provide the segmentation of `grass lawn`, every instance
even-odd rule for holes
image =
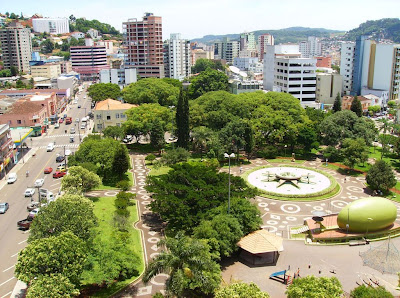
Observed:
[[[167,174],[171,168],[167,166],[164,166],[156,167],[148,162],[146,162],[146,165],[150,170],[151,171],[147,174],[150,176],[157,176]]]
[[[115,208],[114,205],[114,201],[115,197],[101,197],[99,198],[93,198],[94,204],[94,213],[98,219],[99,225],[96,229],[96,237],[100,237],[102,242],[109,242],[114,230],[112,219]],[[107,288],[105,288],[91,296],[94,297],[108,297],[116,293],[139,277],[144,270],[144,263],[143,250],[141,244],[141,239],[139,230],[132,228],[130,232],[130,237],[133,246],[133,250],[137,252],[141,262],[138,267],[139,271],[139,275],[126,280],[117,282],[111,285]],[[130,214],[130,224],[132,225],[138,220],[137,205],[128,207]],[[86,281],[81,281],[84,286]]]
[[[114,181],[110,181],[104,182],[96,188],[93,190],[117,190],[116,183],[117,183],[121,180],[112,180]],[[122,179],[122,180],[126,180],[129,181],[131,187],[135,185],[134,184],[133,173],[128,170],[124,175]]]
[[[284,159],[278,158],[280,159],[268,159],[266,160],[270,163],[292,163],[292,162],[291,158]],[[295,159],[295,160],[294,164],[295,163],[301,164],[305,162],[305,160],[301,160]]]

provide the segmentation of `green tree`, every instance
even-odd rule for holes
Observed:
[[[202,72],[191,80],[191,84],[188,91],[191,98],[197,98],[206,93],[212,91],[216,91],[220,90],[227,91],[228,89],[228,76],[224,73],[220,71],[211,69],[207,69]]]
[[[201,163],[184,163],[173,165],[168,174],[160,176],[148,176],[147,181],[146,190],[152,193],[154,201],[150,204],[152,211],[158,213],[164,221],[168,222],[168,229],[177,231],[179,230],[190,231],[204,219],[207,212],[212,209],[219,206],[227,201],[228,193],[228,173],[218,173],[218,169],[209,167]],[[248,197],[252,197],[256,194],[253,189],[249,188],[241,177],[231,176],[231,193],[232,197],[239,196]]]
[[[92,189],[99,186],[101,183],[100,177],[96,174],[80,166],[70,166],[69,169],[69,173],[62,180],[62,188],[66,193],[75,194],[79,194],[90,191]]]
[[[199,126],[194,128],[193,127],[192,134],[193,144],[193,148],[194,150],[203,154],[203,152],[208,151],[213,139],[218,138],[217,133],[216,133],[211,129],[204,126]]]
[[[353,298],[391,298],[394,296],[382,286],[377,287],[367,286],[363,284],[351,290],[350,297]]]
[[[247,124],[247,125],[245,128],[245,134],[244,136],[245,146],[244,148],[247,155],[247,158],[250,159],[250,158],[255,146],[254,134],[253,127],[252,129],[251,125]]]
[[[153,163],[156,158],[157,157],[153,154],[148,154],[145,158],[145,160],[150,162],[152,165]]]
[[[190,152],[183,148],[179,147],[171,150],[167,150],[162,156],[161,161],[163,164],[170,165],[176,164],[180,162],[187,162],[187,161],[190,157]]]
[[[136,142],[137,143],[138,143],[141,137],[146,131],[145,127],[141,121],[133,120],[128,120],[123,123],[122,126],[125,135],[131,135],[135,136]]]
[[[173,85],[161,79],[153,78],[146,78],[138,81],[129,85],[123,89],[123,96],[124,100],[130,103],[134,104],[153,103],[157,103],[163,106],[176,106],[179,93],[179,89]]]
[[[150,141],[151,145],[159,150],[165,145],[165,131],[161,121],[157,120],[152,123],[150,134]]]
[[[166,78],[162,78],[163,81],[171,85],[180,89],[183,85],[182,86],[182,82],[177,79],[170,78],[164,77]]]
[[[34,298],[38,297],[45,298],[70,298],[78,296],[80,292],[74,284],[70,282],[70,280],[61,273],[55,273],[57,274],[44,275],[40,275],[36,278],[32,280],[31,284],[29,286],[26,298]]]
[[[297,144],[303,147],[305,152],[310,152],[312,148],[313,149],[317,149],[319,146],[317,135],[314,129],[310,127],[306,126],[303,127],[303,128],[299,130],[299,133],[297,139]]]
[[[103,131],[103,135],[107,137],[110,137],[116,140],[120,139],[119,140],[124,138],[125,133],[123,128],[119,126],[107,126]]]
[[[361,102],[356,95],[353,99],[350,110],[354,112],[358,117],[360,117],[364,114],[363,113]]]
[[[21,89],[25,88],[27,86],[21,81],[23,80],[18,79],[16,82],[16,88]]]
[[[95,84],[92,84],[88,89],[88,94],[91,98],[92,100],[96,102],[108,99],[110,98],[116,100],[120,98],[121,96],[121,92],[120,88],[117,84],[109,83],[99,83]]]
[[[17,76],[19,72],[17,67],[13,66],[11,66],[10,69],[12,76]]]
[[[52,52],[54,49],[54,43],[49,39],[47,39],[40,44],[41,50],[42,53],[45,54],[52,53]]]
[[[11,70],[9,69],[4,69],[0,71],[0,77],[11,77],[12,75]]]
[[[189,140],[190,136],[189,135],[190,131],[189,124],[189,106],[188,99],[186,91],[185,91],[181,87],[178,100],[176,116],[177,131],[177,135],[178,139],[177,144],[180,147],[187,149],[188,147]]]
[[[338,112],[342,110],[342,105],[340,93],[338,93],[336,97],[333,105],[332,110],[334,113]]]
[[[28,284],[39,276],[49,276],[52,274],[61,274],[70,280],[75,286],[79,285],[80,278],[87,255],[85,242],[70,232],[63,232],[59,235],[32,241],[26,248],[19,253],[18,261],[15,267],[15,274],[18,279]]]
[[[368,145],[372,143],[376,136],[377,130],[373,121],[361,117],[357,117],[356,114],[351,111],[347,110],[343,110],[332,115],[328,117],[323,120],[320,126],[322,135],[322,139],[326,145],[337,145],[341,143],[344,139],[349,138],[355,139],[356,138],[363,138]]]
[[[209,220],[203,220],[193,231],[193,237],[199,239],[204,239],[210,247],[210,251],[214,259],[219,260],[222,258],[231,256],[233,252],[238,250],[237,243],[243,235],[240,224],[236,218],[231,215],[227,214],[221,214],[216,216]]]
[[[121,178],[122,178],[125,173],[126,173],[130,166],[130,160],[129,156],[128,151],[125,145],[121,144],[117,147],[117,148],[114,155],[114,160],[112,165],[112,169],[113,173],[114,173]]]
[[[381,111],[381,106],[379,105],[373,105],[375,106],[370,106],[368,107],[368,111],[372,112],[374,115],[379,112]]]
[[[201,58],[199,59],[197,59],[195,64],[196,65],[192,66],[192,73],[199,73],[209,68],[212,69],[219,70],[223,70],[224,68],[220,60],[213,60]]]
[[[370,188],[374,190],[380,190],[386,192],[391,188],[395,186],[397,182],[395,175],[391,166],[383,160],[379,160],[371,167],[366,176],[366,180]]]
[[[328,277],[322,277],[318,278],[313,275],[302,278],[298,278],[294,279],[292,284],[287,288],[286,294],[288,298],[300,298],[304,297],[311,298],[327,297],[334,298],[338,298],[342,297],[343,292],[342,287],[339,281],[336,277],[326,278]]]
[[[331,162],[336,162],[342,160],[342,156],[343,158],[341,151],[336,148],[337,147],[332,146],[328,146],[324,151],[323,149],[323,157]]]
[[[166,282],[166,288],[167,292],[175,296],[182,297],[194,297],[210,295],[218,288],[221,280],[221,272],[218,264],[213,261],[209,252],[208,246],[199,240],[189,238],[182,233],[178,233],[175,237],[170,237],[166,240],[162,240],[158,245],[165,245],[166,248],[149,263],[143,275],[143,281],[147,284],[153,277],[162,272],[167,273],[169,276]]]
[[[39,239],[46,238],[52,236],[57,236],[64,232],[70,232],[84,241],[89,241],[93,236],[93,229],[97,223],[93,208],[94,208],[93,204],[90,200],[78,195],[67,195],[62,196],[50,204],[45,208],[43,208],[32,223],[30,228],[29,243]]]
[[[352,170],[356,164],[363,163],[368,160],[368,157],[369,149],[365,142],[363,138],[358,138],[356,139],[345,139],[343,142],[341,151],[343,158],[343,163],[347,166],[349,166]]]
[[[225,147],[225,151],[229,153],[236,152],[236,156],[239,161],[239,156],[240,150],[245,148],[246,144],[246,134],[249,129],[249,125],[246,120],[236,119],[230,122],[220,131],[219,135],[220,141]]]
[[[256,284],[252,283],[249,284],[241,282],[235,282],[219,289],[215,292],[215,298],[246,298],[250,297],[255,298],[269,298],[269,297],[268,293],[264,292],[262,292],[258,286]]]

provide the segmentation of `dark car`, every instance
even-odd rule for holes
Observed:
[[[78,108],[81,108],[81,105],[78,105]]]
[[[56,157],[56,162],[59,163],[65,160],[65,156],[61,155]]]
[[[60,178],[66,175],[66,172],[62,172],[56,171],[58,172],[53,173],[53,178]]]
[[[0,203],[0,214],[2,214],[6,213],[6,212],[9,208],[9,204],[7,203]]]

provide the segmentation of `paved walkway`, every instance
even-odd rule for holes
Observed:
[[[147,265],[149,261],[158,255],[161,249],[157,245],[163,235],[162,224],[158,217],[151,212],[148,205],[151,201],[151,198],[144,188],[147,175],[149,171],[145,164],[145,155],[138,154],[131,156],[132,161],[135,185],[129,192],[136,193],[136,197],[139,216],[139,220],[134,226],[140,231],[143,245],[145,263]],[[158,292],[164,293],[164,289],[165,281],[168,276],[165,274],[159,274],[146,285],[140,279],[136,282],[132,284],[113,297],[151,297]],[[101,191],[93,191],[85,194],[89,196],[115,196],[118,192],[118,190],[103,190]]]

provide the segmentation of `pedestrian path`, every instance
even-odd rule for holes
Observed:
[[[78,143],[73,143],[69,144],[57,144],[53,147],[58,148],[65,148],[63,147],[70,148],[78,148],[80,144]],[[45,145],[36,147],[38,149],[46,149],[47,147],[47,145]]]
[[[79,133],[71,134],[66,133],[66,134],[49,135],[43,137],[46,138],[51,138],[66,137],[72,137],[79,136]]]

